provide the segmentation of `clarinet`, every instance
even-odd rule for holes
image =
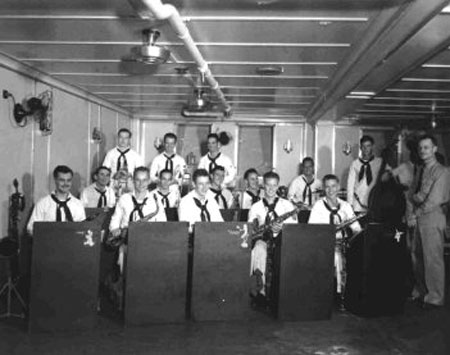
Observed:
[[[250,238],[252,242],[256,242],[257,240],[261,240],[266,241],[274,238],[270,233],[266,233],[275,225],[283,222],[290,217],[297,214],[302,210],[308,207],[302,202],[292,202],[296,208],[279,216],[275,218],[271,221],[260,226],[259,227],[257,219],[253,223],[254,227],[252,232]]]

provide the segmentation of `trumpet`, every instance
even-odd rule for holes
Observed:
[[[116,248],[123,244],[127,242],[128,232],[128,228],[122,228],[119,236],[113,236],[110,234],[106,241],[106,244],[111,247]],[[154,194],[153,197],[155,201],[156,205],[156,210],[146,215],[142,218],[135,222],[138,223],[142,223],[147,222],[150,220],[159,213],[160,207],[156,194]]]

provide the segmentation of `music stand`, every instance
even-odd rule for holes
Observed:
[[[25,312],[27,308],[25,303],[23,299],[17,289],[16,285],[18,281],[18,277],[13,277],[13,268],[12,266],[13,262],[19,262],[13,258],[18,258],[18,245],[15,241],[10,238],[4,238],[0,243],[0,261],[6,265],[7,281],[3,285],[0,290],[0,298],[6,293],[7,299],[6,311],[0,315],[0,319],[14,317],[25,319]],[[18,300],[22,308],[22,313],[19,314],[11,312],[11,307],[13,296]]]

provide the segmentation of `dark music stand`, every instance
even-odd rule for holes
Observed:
[[[94,222],[35,222],[33,247],[29,326],[30,331],[54,331],[84,329],[92,329],[97,325],[99,275],[99,266],[101,230]]]
[[[239,217],[239,213],[240,209],[220,209],[221,215],[225,222],[229,222],[238,221]]]
[[[282,231],[279,292],[278,319],[288,321],[305,321],[330,319],[332,310],[333,296],[334,255],[335,243],[335,229],[330,225],[296,224],[285,224]]]
[[[251,308],[250,292],[251,280],[250,276],[251,246],[243,247],[241,237],[244,224],[248,229],[252,228],[246,223],[240,222],[200,222],[195,224],[192,282],[192,316],[195,321],[251,320],[261,316]]]
[[[178,213],[178,209],[173,207],[174,208],[170,207],[172,208],[165,208],[166,218],[167,216],[167,221],[178,222],[179,220]]]

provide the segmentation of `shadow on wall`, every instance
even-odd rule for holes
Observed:
[[[341,176],[338,176],[341,182],[341,188],[346,188],[347,181],[350,169],[350,165],[352,161],[358,159],[359,155],[359,145],[360,144],[356,143],[352,145],[351,155],[348,157],[351,158],[348,164],[343,171],[342,170]]]
[[[320,173],[318,177],[320,179],[322,179],[324,175],[331,173],[332,163],[332,153],[330,148],[325,146],[321,146],[318,151],[317,163],[317,172]]]

